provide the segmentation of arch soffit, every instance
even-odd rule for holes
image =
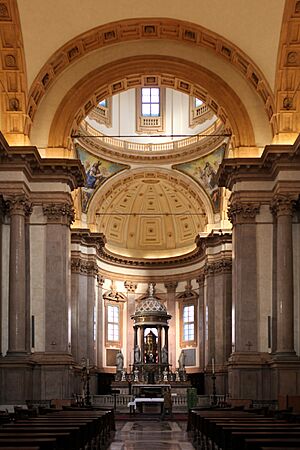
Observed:
[[[98,27],[82,34],[68,42],[50,57],[37,76],[32,85],[29,93],[27,131],[30,132],[30,125],[34,119],[35,114],[42,99],[55,80],[65,69],[88,53],[97,49],[123,42],[135,40],[173,40],[182,42],[187,45],[209,49],[235,67],[256,91],[263,101],[268,118],[271,122],[275,111],[273,94],[269,85],[263,74],[253,61],[240,49],[231,42],[219,35],[201,26],[188,22],[172,19],[160,18],[162,19],[134,19],[118,21]]]
[[[71,134],[75,134],[81,121],[97,103],[106,97],[143,84],[145,78],[157,77],[161,86],[170,87],[190,95],[198,96],[208,103],[225,124],[225,128],[233,134],[234,139],[233,146],[255,146],[255,139],[252,125],[247,111],[237,94],[219,76],[196,64],[178,58],[157,56],[139,56],[123,59],[96,69],[84,77],[70,89],[61,102],[55,113],[50,129],[48,145],[52,147],[66,147],[70,144],[69,139]]]
[[[214,223],[214,214],[211,202],[203,188],[189,177],[183,174],[166,169],[162,169],[156,167],[151,169],[133,169],[114,176],[109,183],[106,183],[98,188],[90,202],[87,214],[87,221],[89,226],[96,223],[96,214],[98,205],[104,203],[105,199],[116,192],[120,186],[124,186],[127,184],[150,177],[169,181],[173,186],[177,186],[182,188],[193,197],[198,203],[203,205],[207,216],[208,223]]]

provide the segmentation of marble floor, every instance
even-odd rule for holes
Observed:
[[[110,445],[108,450],[189,450],[193,450],[192,444],[188,441],[188,437],[186,431],[186,422],[179,422],[155,419],[146,421],[140,420],[139,421],[117,422],[116,427],[117,430],[113,441]]]

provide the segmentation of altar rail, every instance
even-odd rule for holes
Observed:
[[[117,411],[122,412],[129,412],[128,403],[134,400],[134,396],[126,394],[119,394],[114,397],[113,395],[92,395],[92,405],[96,406],[110,409],[115,407]],[[177,394],[176,396],[172,396],[172,406],[173,412],[186,412],[188,408],[187,405],[187,396],[184,394]],[[211,396],[207,395],[198,395],[197,398],[197,406],[207,406],[211,404]],[[219,400],[223,400],[224,396],[217,396]]]

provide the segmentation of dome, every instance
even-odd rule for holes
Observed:
[[[165,322],[172,317],[167,313],[166,307],[155,297],[154,289],[154,285],[150,282],[149,289],[149,296],[144,299],[141,302],[136,308],[135,313],[132,317],[138,321],[143,317],[147,316],[149,321],[150,317],[157,318],[159,322],[161,321]]]
[[[161,304],[157,298],[151,297],[144,299],[137,307],[135,312],[135,316],[139,315],[152,314],[162,314],[166,315],[167,313],[165,306]]]

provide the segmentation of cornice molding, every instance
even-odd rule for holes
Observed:
[[[231,190],[236,183],[244,181],[251,181],[255,182],[260,181],[271,181],[275,179],[280,171],[300,171],[300,135],[293,145],[270,145],[266,146],[262,155],[260,158],[248,158],[224,159],[219,168],[217,174],[217,178],[219,186],[223,186]]]
[[[195,242],[197,246],[202,252],[204,254],[207,248],[217,247],[226,244],[231,244],[232,242],[232,234],[230,233],[223,233],[221,229],[220,231],[212,231],[208,236],[204,237],[202,237],[199,235],[196,237]]]
[[[94,233],[87,229],[80,229],[75,228],[71,229],[71,243],[78,244],[83,245],[81,246],[91,247],[95,248],[99,253],[103,247],[104,248],[106,241],[106,239],[103,233]]]
[[[21,171],[25,173],[28,180],[34,182],[61,182],[65,183],[73,190],[79,187],[84,186],[86,177],[83,165],[80,160],[76,159],[50,158],[41,158],[36,147],[32,146],[9,146],[9,145],[1,132],[0,133],[0,171]]]

